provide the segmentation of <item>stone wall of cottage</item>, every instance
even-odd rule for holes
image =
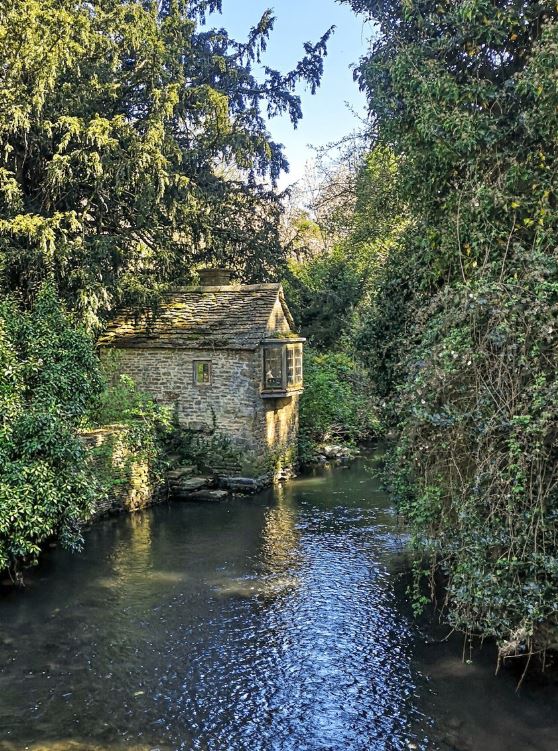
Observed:
[[[297,460],[297,453],[299,421],[299,395],[294,395],[286,398],[263,400],[265,435],[265,444],[274,464],[274,474],[279,477],[291,475]]]
[[[175,408],[180,425],[188,429],[210,432],[213,428],[229,437],[238,448],[260,456],[269,455],[272,460],[278,457],[281,464],[285,464],[287,455],[296,447],[298,428],[298,396],[281,399],[262,399],[260,392],[262,377],[262,349],[256,351],[163,349],[151,348],[129,348],[116,351],[117,371],[131,376],[140,390],[150,394],[158,403]],[[194,384],[194,362],[206,359],[211,362],[212,381],[209,385]],[[278,320],[284,314],[277,310]]]
[[[271,336],[281,334],[287,335],[291,333],[291,328],[287,319],[282,305],[278,297],[275,303],[267,325],[267,334]]]
[[[189,429],[210,432],[214,426],[243,448],[254,449],[262,433],[258,404],[261,400],[259,393],[260,377],[256,364],[261,362],[254,352],[225,350],[213,351],[179,349],[132,348],[117,350],[117,370],[133,378],[139,389],[151,395],[158,403],[173,407],[182,426]],[[194,365],[195,361],[211,361],[212,384],[202,385],[194,384]]]

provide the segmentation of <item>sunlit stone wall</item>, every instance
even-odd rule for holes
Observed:
[[[156,488],[152,485],[149,464],[145,459],[133,455],[126,441],[127,426],[110,425],[105,427],[81,432],[80,439],[88,451],[89,460],[106,492],[98,498],[94,516],[100,516],[111,512],[139,510],[150,505],[156,497]]]
[[[236,446],[259,455],[284,453],[296,447],[298,428],[298,396],[281,399],[262,399],[260,392],[262,383],[262,350],[252,351],[127,348],[116,350],[117,372],[129,375],[141,390],[149,394],[159,403],[174,408],[180,425],[188,429],[210,432],[213,428],[229,437]],[[202,385],[194,383],[194,363],[201,360],[211,362],[211,383]]]

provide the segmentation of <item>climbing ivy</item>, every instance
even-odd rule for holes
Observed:
[[[424,0],[349,0],[357,11],[372,14],[381,31],[356,75],[370,100],[377,142],[392,149],[399,163],[396,197],[409,225],[381,271],[361,339],[388,416],[401,437],[390,464],[389,480],[411,529],[417,554],[417,570],[441,574],[447,588],[448,619],[461,630],[496,637],[505,653],[521,648],[533,652],[553,643],[558,595],[556,528],[558,505],[556,474],[556,414],[558,331],[556,324],[558,279],[556,169],[558,162],[558,96],[554,78],[558,63],[558,10],[554,2],[468,0],[459,3]]]

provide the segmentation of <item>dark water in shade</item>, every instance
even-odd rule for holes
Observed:
[[[176,504],[102,522],[88,532],[86,551],[77,557],[55,549],[29,578],[25,592],[4,592],[0,597],[0,750],[43,749],[51,751],[180,749],[206,751],[396,751],[415,748],[448,751],[556,751],[558,747],[558,688],[527,685],[517,696],[514,675],[494,676],[494,652],[473,655],[473,664],[462,663],[460,641],[426,645],[431,636],[412,622],[404,594],[406,565],[393,511],[370,472],[374,457],[346,469],[324,470],[253,499],[236,500],[224,505]]]

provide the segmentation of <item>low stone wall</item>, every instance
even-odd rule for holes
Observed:
[[[88,451],[89,460],[106,490],[105,494],[100,497],[95,513],[95,517],[123,511],[130,512],[142,509],[154,503],[160,497],[152,482],[149,464],[145,459],[135,456],[127,444],[128,427],[121,425],[110,425],[101,428],[81,432],[80,438]]]
[[[168,456],[168,462],[171,469],[165,482],[155,482],[153,469],[145,458],[136,454],[130,446],[128,438],[129,426],[115,424],[80,432],[80,438],[87,451],[87,460],[104,489],[99,495],[93,519],[112,513],[137,511],[173,496],[169,483],[169,477],[181,469],[179,455]],[[288,444],[261,453],[228,449],[225,441],[221,452],[217,441],[217,446],[208,445],[207,456],[196,462],[197,466],[188,468],[197,480],[204,479],[204,488],[212,488],[213,497],[224,489],[230,493],[251,494],[259,492],[276,481],[288,479],[295,474],[296,451]]]

